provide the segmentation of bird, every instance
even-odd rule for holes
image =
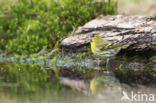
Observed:
[[[108,66],[109,60],[113,58],[114,56],[118,54],[121,49],[126,47],[129,45],[118,44],[112,43],[106,40],[104,40],[101,38],[102,37],[96,34],[92,35],[92,38],[90,44],[92,53],[96,56],[100,58],[102,58],[106,59],[106,67],[108,72]]]

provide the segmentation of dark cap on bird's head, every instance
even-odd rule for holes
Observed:
[[[94,36],[98,34],[91,34],[89,37],[89,40],[92,41],[92,38],[96,37]]]
[[[89,38],[90,41],[92,41],[92,38],[97,37],[98,37],[98,34],[91,34]]]
[[[94,37],[98,35],[96,34],[92,34],[91,37],[93,38]]]

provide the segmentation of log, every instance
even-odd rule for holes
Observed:
[[[73,50],[77,50],[81,47],[90,47],[89,45],[90,43],[91,35],[96,34],[100,35],[103,38],[101,39],[107,40],[113,43],[118,43],[127,44],[131,44],[125,49],[130,50],[140,51],[149,50],[156,51],[156,16],[148,16],[150,17],[142,16],[126,16],[122,15],[110,16],[104,16],[102,15],[92,20],[84,25],[85,26],[80,27],[70,36],[61,41],[61,46],[64,48]]]

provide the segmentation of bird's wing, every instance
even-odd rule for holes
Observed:
[[[123,44],[125,45],[121,44],[116,44],[118,45],[114,44],[109,44],[111,43],[107,44],[106,46],[102,46],[104,47],[100,49],[102,50],[111,49],[117,50],[115,51],[118,51],[124,48],[126,48],[130,45],[127,45]]]

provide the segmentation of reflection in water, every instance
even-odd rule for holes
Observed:
[[[42,67],[35,65],[11,63],[9,62],[1,62],[0,65],[1,65],[0,72],[0,94],[3,96],[1,97],[6,96],[13,99],[21,101],[35,101],[35,102],[47,100],[53,98],[57,100],[59,98],[57,98],[61,93],[61,95],[65,93],[66,93],[67,90],[69,94],[76,95],[80,95],[77,93],[72,91],[71,88],[70,88],[59,83],[58,76],[52,69],[46,69]],[[68,96],[67,94],[66,96]]]
[[[79,67],[77,66],[69,68],[62,68],[54,66],[52,67],[44,66],[40,66],[36,64],[19,63],[9,62],[0,62],[0,103],[98,103],[121,103],[122,91],[126,91],[129,95],[131,91],[133,91],[137,92],[138,90],[141,92],[146,92],[155,93],[156,91],[155,90],[156,86],[150,87],[152,86],[141,86],[137,84],[133,84],[129,85],[121,83],[120,82],[114,75],[113,73],[107,74],[103,71],[97,70],[93,70],[94,68]],[[147,89],[144,89],[148,87],[148,92]]]

